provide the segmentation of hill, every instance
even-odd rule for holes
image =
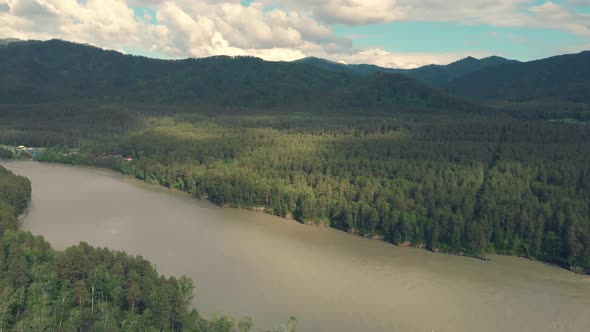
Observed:
[[[313,57],[297,60],[296,62],[309,64],[327,70],[338,72],[347,72],[364,76],[371,75],[377,73],[392,73],[403,74],[430,86],[437,87],[443,87],[450,82],[457,78],[490,66],[505,64],[509,64],[520,63],[517,61],[495,56],[479,59],[468,57],[452,63],[448,65],[429,65],[413,69],[402,69],[386,68],[368,64],[350,64],[350,65],[333,62],[323,59]]]
[[[479,108],[479,107],[453,98],[426,85],[418,82],[411,78],[401,74],[376,73],[344,92],[334,99],[339,101],[340,104],[335,104],[341,108],[350,107],[361,109],[367,105],[385,108],[390,105],[397,105],[402,104],[417,107],[444,109],[466,110]]]
[[[372,98],[362,97],[363,103],[354,102],[355,107],[366,109],[394,106],[407,107],[438,107],[442,105],[468,105],[398,74],[377,73],[361,76],[345,71],[328,70],[303,62],[267,62],[257,58],[220,56],[200,59],[173,60],[163,60],[127,55],[90,46],[71,43],[58,40],[44,42],[34,41],[7,44],[0,47],[0,99],[5,103],[39,103],[70,100],[80,100],[128,102],[185,103],[227,107],[300,108],[346,108],[349,103],[342,102],[357,92],[374,85],[380,86],[379,93]]]
[[[405,74],[415,79],[423,82],[432,86],[443,87],[453,80],[463,76],[480,70],[492,66],[508,64],[516,64],[520,62],[496,56],[486,57],[488,58],[479,59],[468,57],[452,63],[448,65],[429,65],[414,69],[404,71]]]
[[[375,65],[367,64],[346,64],[335,62],[325,59],[314,57],[308,57],[299,60],[295,60],[294,63],[302,63],[318,67],[327,70],[337,72],[346,72],[351,73],[356,75],[365,76],[371,75],[377,73],[402,73],[405,71],[399,69],[380,67]]]
[[[517,63],[489,66],[457,78],[448,84],[447,90],[452,94],[479,101],[496,101],[523,102],[535,100],[555,100],[586,103],[590,103],[590,50],[582,53],[558,56],[540,60],[523,63]]]
[[[20,39],[12,38],[8,38],[4,39],[0,39],[0,45],[4,45],[7,44],[21,41]]]

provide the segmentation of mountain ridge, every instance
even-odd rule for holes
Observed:
[[[225,107],[299,107],[345,108],[354,105],[361,108],[414,107],[436,108],[440,105],[452,105],[464,109],[479,104],[519,103],[544,100],[580,103],[590,103],[590,51],[524,62],[492,56],[479,59],[467,57],[445,65],[429,65],[409,70],[380,67],[368,64],[345,64],[315,57],[310,57],[290,62],[282,61],[272,62],[249,56],[218,56],[195,59],[167,60],[126,54],[85,44],[78,44],[55,39],[47,41],[18,41],[0,40],[0,95],[3,103],[43,102],[59,99],[95,99],[111,101],[182,102],[219,105]],[[372,85],[389,86],[388,95],[381,89],[377,94],[365,88]],[[383,73],[389,79],[404,82],[407,88],[397,84],[383,85]],[[358,99],[345,104],[345,100],[356,93]],[[363,89],[367,95],[357,95]],[[400,75],[411,78],[405,81]]]
[[[487,67],[475,72],[469,73],[452,81],[447,87],[447,91],[454,95],[478,101],[494,101],[525,102],[535,100],[557,100],[590,103],[590,51],[583,51],[578,53],[561,55],[517,64],[495,65]]]
[[[492,56],[479,59],[470,56],[446,65],[429,65],[405,71],[403,73],[415,79],[436,87],[443,88],[450,82],[459,77],[482,69],[492,65],[499,65],[519,63],[519,61],[507,59],[497,56]]]
[[[34,41],[7,44],[0,47],[0,99],[5,103],[47,102],[68,99],[177,103],[192,103],[230,107],[252,107],[349,108],[348,104],[342,101],[373,84],[390,87],[387,91],[380,89],[374,100],[357,94],[357,98],[363,100],[363,105],[357,103],[359,108],[418,107],[428,108],[443,105],[454,105],[460,108],[467,108],[460,100],[451,97],[397,73],[389,73],[361,76],[349,73],[320,70],[315,66],[294,62],[269,62],[258,58],[219,56],[199,59],[165,60],[128,55],[92,46],[57,40],[51,40],[46,42]],[[404,84],[382,84],[383,80],[400,81]]]

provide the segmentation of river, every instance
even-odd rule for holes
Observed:
[[[492,255],[490,263],[469,258],[433,253],[415,248],[401,248],[382,242],[361,238],[332,229],[311,227],[257,212],[220,208],[206,201],[193,199],[188,195],[149,185],[110,171],[24,161],[1,162],[17,174],[27,176],[33,183],[33,195],[30,211],[23,220],[22,229],[44,236],[55,248],[60,249],[82,241],[143,256],[156,265],[161,273],[179,276],[184,274],[193,278],[197,286],[195,304],[202,314],[224,313],[236,317],[247,315],[254,317],[258,327],[271,327],[287,321],[290,315],[297,316],[299,331],[423,331],[427,332],[490,331],[518,332],[531,331],[590,331],[590,279],[553,266],[518,258]]]

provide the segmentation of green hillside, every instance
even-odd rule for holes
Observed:
[[[429,65],[414,69],[404,71],[403,73],[428,85],[439,87],[444,87],[452,81],[463,76],[492,66],[508,64],[516,64],[520,62],[514,60],[510,60],[495,56],[479,59],[470,57],[457,61],[447,65]]]
[[[269,62],[249,57],[217,57],[173,61],[159,60],[126,55],[89,46],[54,40],[44,42],[31,41],[8,44],[0,47],[0,100],[4,103],[38,103],[68,100],[110,102],[123,102],[190,103],[204,105],[241,108],[248,107],[277,108],[347,109],[349,104],[341,101],[358,91],[374,84],[381,86],[378,98],[364,99],[362,105],[364,109],[381,108],[385,106],[412,107],[416,106],[433,107],[460,102],[427,87],[398,75],[385,76],[381,73],[362,77],[351,73],[322,70],[306,63]],[[403,89],[382,89],[402,85]]]
[[[556,100],[583,103],[590,103],[590,50],[582,53],[558,56],[531,62],[491,66],[458,78],[450,83],[447,88],[450,93],[470,99],[489,102],[494,101],[524,102],[535,100],[555,101]]]
[[[518,63],[518,61],[493,56],[481,59],[477,59],[470,57],[457,61],[447,65],[429,65],[413,69],[403,69],[387,68],[366,64],[352,64],[348,65],[329,61],[324,59],[316,58],[312,57],[299,60],[296,62],[309,64],[323,69],[335,72],[347,72],[357,75],[366,76],[378,73],[392,73],[403,74],[427,85],[440,88],[457,78],[490,66],[505,64],[511,64]]]

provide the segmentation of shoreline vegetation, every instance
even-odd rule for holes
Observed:
[[[27,178],[15,175],[0,165],[0,330],[65,330],[120,331],[177,331],[210,332],[253,331],[254,320],[248,316],[237,321],[227,316],[215,315],[207,320],[191,305],[195,287],[192,280],[185,276],[178,278],[159,275],[154,266],[140,256],[130,256],[123,252],[91,246],[84,242],[61,251],[55,251],[43,237],[19,230],[20,218],[26,215],[31,199],[31,183]],[[296,332],[296,319],[292,316],[287,324],[265,331],[274,332]]]
[[[382,235],[362,233],[355,229],[346,230],[335,227],[335,228],[348,233],[374,240],[383,241],[393,244],[400,247],[411,247],[428,250],[432,252],[437,253],[466,257],[487,261],[492,260],[485,254],[496,254],[510,256],[515,256],[532,260],[536,260],[566,269],[577,274],[586,275],[590,275],[589,271],[579,266],[568,265],[559,260],[551,259],[539,259],[527,254],[516,254],[495,250],[481,253],[468,250],[456,250],[446,247],[433,247],[425,241],[420,242],[404,241],[391,241]],[[134,163],[117,158],[113,158],[116,162],[113,164],[107,162],[105,167],[105,162],[96,162],[97,158],[91,157],[85,160],[83,156],[76,154],[74,155],[68,155],[66,159],[59,159],[55,162],[74,165],[80,163],[90,166],[106,168],[123,174],[132,176],[139,180],[167,188],[169,187],[157,181],[147,181],[130,172],[129,167]],[[211,198],[207,195],[194,197],[201,199],[205,199],[212,203],[221,207],[225,207],[249,210],[281,217],[290,220],[294,220],[308,226],[321,227],[332,227],[329,221],[324,219],[319,221],[309,220],[300,221],[295,218],[291,212],[283,216],[277,214],[265,207],[261,206],[249,206],[237,205],[229,203],[220,203]],[[46,154],[44,157],[38,158],[41,161],[49,161]],[[113,160],[112,155],[105,159]]]
[[[429,250],[434,253],[438,253],[457,256],[473,258],[485,261],[490,261],[492,260],[484,255],[471,254],[460,251],[451,251],[438,248],[427,248],[425,243],[419,243],[417,244],[407,241],[399,243],[390,243],[401,248],[413,247],[413,248]],[[268,211],[267,211],[265,207],[248,207],[234,206],[226,204],[220,207],[227,208],[241,209],[277,216]],[[363,237],[370,240],[387,242],[384,236],[372,234],[359,234],[353,230],[351,231],[345,231],[346,233]],[[319,223],[312,221],[299,222],[307,226],[326,228],[331,228],[329,224],[323,223]],[[294,220],[292,215],[287,215],[289,216],[281,217],[287,220]],[[522,256],[519,257],[535,260],[534,258]]]
[[[479,254],[460,251],[456,251],[439,248],[428,248],[425,243],[412,243],[408,241],[396,243],[392,243],[388,241],[381,235],[374,235],[360,234],[354,231],[343,231],[349,234],[376,241],[381,241],[389,243],[401,248],[407,248],[409,247],[426,250],[435,253],[471,258],[483,261],[491,261],[492,259],[485,254]],[[265,207],[252,207],[227,204],[221,205],[218,204],[206,197],[195,197],[198,199],[206,200],[222,208],[239,209],[261,213],[279,217],[291,221],[295,221],[309,227],[332,228],[329,224],[310,221],[300,222],[294,219],[292,215],[282,217],[274,214]],[[138,180],[143,181],[133,175],[122,172],[116,168],[112,168],[98,165],[88,161],[85,162],[68,160],[41,160],[25,157],[20,159],[42,162],[61,164],[75,166],[82,166],[100,170],[107,170]],[[555,262],[539,260],[532,256],[520,255],[516,256],[522,258],[561,268],[580,275],[590,275],[582,269],[573,267],[569,268]],[[173,190],[183,194],[190,195],[189,193],[181,191],[177,189],[169,188],[158,183],[152,183],[144,182],[148,184],[169,190]],[[515,255],[493,252],[487,254],[493,254],[509,256],[515,256]]]
[[[401,248],[412,247],[414,248],[428,250],[434,253],[438,253],[478,259],[484,261],[490,261],[492,260],[484,255],[472,254],[459,251],[450,251],[438,248],[428,249],[424,243],[415,244],[408,241],[398,243],[390,243]],[[115,168],[108,168],[97,166],[91,163],[83,164],[77,164],[70,161],[60,160],[41,160],[25,157],[18,158],[22,160],[28,160],[42,162],[62,164],[76,166],[84,166],[99,169],[109,170],[138,180],[141,180],[129,174],[126,174]],[[252,207],[227,204],[221,205],[215,204],[222,208],[241,209],[275,216],[292,221],[298,221],[294,219],[292,214],[283,217],[275,215],[265,207]],[[374,235],[360,234],[354,231],[343,231],[345,232],[354,235],[363,237],[371,240],[388,242],[382,235]],[[300,223],[307,226],[331,228],[329,224],[323,223],[319,223],[311,221],[300,222]],[[183,194],[190,194],[176,189],[167,188],[158,183],[150,183],[148,184],[171,190],[175,190]],[[216,203],[210,200],[206,196],[197,198],[198,199],[203,199],[214,204]],[[519,256],[520,257],[535,260],[533,257]],[[570,271],[585,275],[587,273],[580,273],[571,269]],[[564,267],[555,264],[555,266]],[[69,157],[73,155],[68,155]]]
[[[332,228],[329,224],[324,222],[320,223],[312,221],[307,221],[301,222],[294,219],[292,214],[283,217],[275,215],[265,207],[257,207],[241,206],[228,204],[220,205],[211,200],[206,196],[202,197],[197,197],[197,199],[202,199],[214,204],[222,208],[241,209],[276,216],[286,220],[295,221],[307,226],[325,228]],[[451,251],[439,248],[427,248],[425,243],[419,243],[417,244],[407,241],[399,243],[390,243],[392,244],[401,248],[412,247],[414,248],[428,250],[434,253],[438,253],[457,256],[466,257],[477,259],[484,261],[491,261],[491,259],[483,255],[468,253],[460,251]],[[52,161],[21,157],[20,159],[42,162],[62,164],[76,166],[85,166],[100,169],[108,170],[139,180],[141,179],[129,174],[122,172],[116,168],[107,168],[96,165],[90,162],[86,164],[82,164],[78,165],[69,161],[62,160]],[[356,236],[360,236],[371,240],[389,242],[381,235],[376,235],[360,234],[354,230],[352,231],[343,231]],[[148,183],[148,184],[172,190],[158,183]],[[533,257],[519,256],[520,257],[535,260]],[[190,193],[177,190],[179,193],[188,194]],[[577,271],[571,270],[573,272]]]

